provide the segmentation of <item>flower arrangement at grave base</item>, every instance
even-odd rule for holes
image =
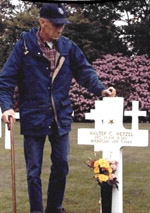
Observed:
[[[114,160],[110,161],[108,161],[104,159],[95,160],[91,160],[91,158],[89,158],[90,161],[85,162],[88,167],[92,168],[94,173],[94,177],[98,183],[98,184],[101,188],[101,203],[99,204],[102,204],[102,213],[111,213],[112,195],[112,188],[113,186],[117,188],[118,190],[118,181],[115,173],[116,173],[118,162]]]

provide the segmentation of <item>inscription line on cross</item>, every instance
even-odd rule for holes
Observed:
[[[91,114],[87,112],[86,118],[90,119],[95,120],[95,129],[89,128],[84,128],[78,129],[78,144],[87,145],[94,145],[94,151],[102,151],[102,155],[104,159],[114,160],[118,161],[117,177],[119,182],[119,190],[113,188],[112,207],[112,213],[123,213],[123,186],[122,163],[122,148],[126,146],[139,147],[144,147],[148,146],[148,130],[140,130],[135,128],[131,129],[125,129],[123,125],[123,107],[124,99],[122,98],[116,97],[114,98],[104,98],[103,101],[96,101],[95,106],[95,110],[91,110]],[[137,113],[141,116],[142,113]],[[135,108],[133,106],[133,113]],[[139,121],[136,119],[137,123]],[[137,112],[137,105],[136,110]]]

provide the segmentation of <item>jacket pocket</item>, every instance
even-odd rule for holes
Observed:
[[[65,124],[65,126],[70,125],[71,121],[72,123],[72,119],[71,115],[73,110],[71,106],[71,102],[70,99],[67,99],[59,101],[61,102],[61,104],[58,115],[58,118],[64,127]]]
[[[26,128],[36,128],[36,129],[44,126],[45,124],[46,114],[47,113],[40,109],[25,109],[27,110],[23,110],[21,113],[21,120],[22,126],[26,126]]]

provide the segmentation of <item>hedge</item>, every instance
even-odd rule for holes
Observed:
[[[139,101],[140,105],[140,110],[147,110],[147,117],[141,117],[139,121],[150,121],[150,57],[145,55],[130,57],[122,56],[124,55],[117,53],[119,54],[113,55],[108,54],[99,58],[92,63],[93,68],[95,69],[99,78],[104,84],[107,87],[112,86],[116,88],[118,97],[124,97],[125,102],[124,103],[124,110],[132,110],[132,101],[134,100]],[[72,102],[72,106],[74,111],[74,121],[85,121],[85,113],[90,111],[91,108],[94,108],[94,101],[100,98],[90,93],[84,88],[78,85],[76,81],[73,79],[70,92],[70,98]]]

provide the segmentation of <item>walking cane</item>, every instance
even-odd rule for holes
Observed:
[[[12,182],[12,193],[13,209],[13,213],[14,213],[18,212],[16,210],[16,191],[15,176],[15,156],[14,141],[14,124],[13,117],[10,115],[8,118],[10,123],[8,125],[8,130],[10,130],[10,134],[11,146],[11,166]]]

